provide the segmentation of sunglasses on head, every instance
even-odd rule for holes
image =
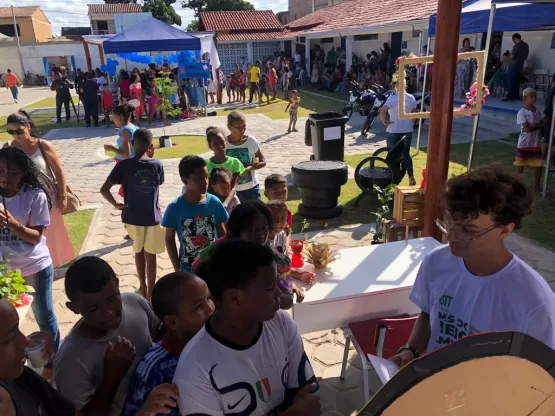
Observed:
[[[22,128],[20,128],[15,130],[7,129],[7,133],[12,136],[16,134],[20,135],[23,134],[24,134],[25,130]]]

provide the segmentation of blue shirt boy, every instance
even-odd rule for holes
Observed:
[[[192,204],[186,201],[182,195],[168,205],[162,220],[162,226],[166,228],[172,228],[176,230],[180,244],[179,253],[180,270],[185,271],[190,271],[193,263],[199,255],[200,251],[214,242],[217,238],[222,236],[217,236],[217,227],[228,220],[229,214],[219,199],[215,195],[207,194],[205,200],[198,204]]]

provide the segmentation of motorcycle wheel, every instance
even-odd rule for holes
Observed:
[[[361,133],[362,135],[366,135],[372,126],[375,118],[375,116],[370,116],[368,117],[367,117],[362,128]]]
[[[344,107],[341,112],[344,116],[346,116],[350,119],[353,113],[353,108],[349,106],[345,107]]]

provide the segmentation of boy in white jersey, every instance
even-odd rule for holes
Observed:
[[[229,239],[221,242],[214,250],[208,266],[208,273],[204,274],[217,307],[213,315],[182,352],[173,380],[179,391],[179,404],[182,415],[218,415],[235,414],[259,416],[270,414],[314,416],[321,414],[320,401],[314,393],[318,386],[313,371],[303,348],[302,340],[291,317],[279,308],[280,291],[277,285],[277,274],[273,251],[257,243],[242,240]]]
[[[488,165],[449,180],[444,195],[445,217],[435,221],[440,230],[447,234],[449,245],[440,247],[427,255],[419,270],[410,298],[422,311],[417,320],[407,344],[401,347],[392,360],[402,366],[422,353],[428,353],[470,334],[481,332],[508,331],[519,331],[540,340],[551,348],[555,348],[555,295],[543,277],[505,247],[504,240],[517,228],[521,226],[523,217],[531,212],[532,196],[525,184],[499,166]]]

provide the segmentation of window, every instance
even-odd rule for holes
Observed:
[[[97,21],[96,23],[98,32],[99,31],[108,31],[108,22],[106,21]]]
[[[306,37],[300,37],[299,40],[300,43],[306,43]]]
[[[334,43],[334,38],[322,38],[320,43]]]
[[[15,37],[14,25],[12,24],[7,24],[3,25],[0,25],[0,33],[7,36],[11,37]],[[19,25],[17,25],[17,31],[19,36],[21,36]]]
[[[355,35],[354,37],[354,41],[376,40],[377,40],[379,35],[377,34],[366,34],[364,35]]]

